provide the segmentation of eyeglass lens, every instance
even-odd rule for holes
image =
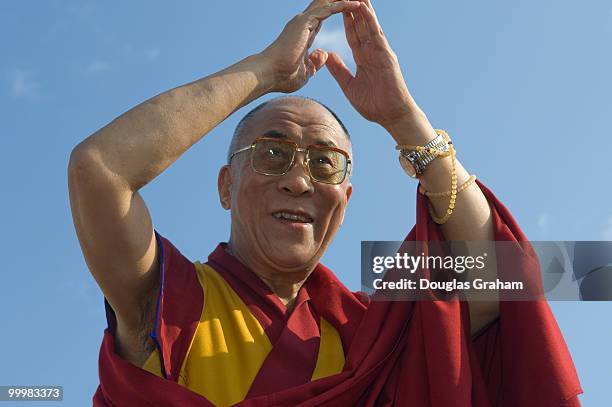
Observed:
[[[295,145],[281,141],[269,140],[258,140],[252,153],[252,162],[255,171],[265,174],[272,175],[282,175],[289,171],[291,165],[295,154]],[[317,147],[311,146],[308,151],[308,168],[312,177],[317,181],[327,183],[336,184],[340,183],[344,179],[347,168],[347,157],[340,152],[326,147]]]

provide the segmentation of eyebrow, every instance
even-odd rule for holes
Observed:
[[[275,138],[285,140],[289,140],[289,136],[286,134],[282,132],[275,130],[270,130],[263,134],[263,135],[267,137]],[[332,147],[337,147],[336,143],[330,140],[319,139],[315,139],[313,144],[316,145]]]

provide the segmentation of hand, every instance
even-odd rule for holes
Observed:
[[[309,50],[324,20],[334,14],[356,12],[362,5],[360,1],[330,0],[314,0],[304,11],[289,21],[278,38],[260,54],[264,65],[274,78],[271,91],[290,93],[302,88],[314,74],[326,63],[328,56],[327,52],[318,49],[309,54]]]
[[[400,124],[417,118],[421,120],[425,116],[411,96],[405,83],[398,61],[397,57],[389,45],[379,24],[370,0],[362,0],[362,5],[358,10],[343,13],[346,34],[357,68],[354,77],[338,54],[329,53],[326,64],[330,72],[335,79],[350,102],[359,113],[368,120],[379,123],[389,131]]]

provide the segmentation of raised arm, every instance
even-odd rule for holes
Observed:
[[[355,12],[344,14],[345,31],[357,68],[354,76],[338,55],[331,52],[326,65],[348,99],[359,113],[367,119],[383,126],[398,144],[423,145],[436,138],[436,132],[410,94],[403,77],[397,57],[391,48],[381,28],[370,0],[361,0],[365,5]],[[446,239],[456,241],[489,241],[494,239],[494,234],[491,213],[487,200],[477,185],[473,184],[462,192],[451,216],[447,222],[441,225],[441,229]],[[426,191],[440,192],[449,190],[451,175],[451,157],[435,159],[427,168],[419,179]],[[476,333],[498,315],[498,302],[470,302],[471,330]],[[437,216],[441,217],[448,209],[448,198],[430,198]],[[470,176],[457,159],[456,164],[458,186],[467,181]]]
[[[129,346],[122,338],[134,338],[148,322],[146,315],[154,298],[159,282],[157,251],[151,218],[144,201],[138,191],[167,168],[189,148],[233,112],[253,100],[271,91],[291,92],[301,88],[316,71],[326,63],[327,54],[319,50],[309,55],[308,50],[323,20],[335,13],[355,10],[360,7],[360,2],[317,0],[288,23],[279,37],[266,49],[210,76],[165,92],[133,108],[90,136],[73,149],[68,168],[69,193],[74,224],[87,265],[117,315],[119,343]],[[127,349],[122,354],[134,353]]]

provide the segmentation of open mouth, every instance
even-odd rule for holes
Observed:
[[[280,220],[297,223],[311,224],[314,220],[310,215],[304,212],[300,211],[292,211],[283,210],[277,211],[272,213],[272,216]]]

